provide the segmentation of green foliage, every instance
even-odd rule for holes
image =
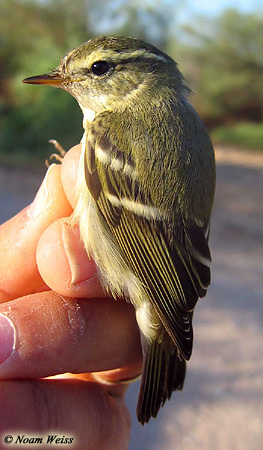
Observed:
[[[51,150],[47,143],[50,138],[57,139],[66,148],[78,142],[82,134],[82,116],[76,101],[66,93],[49,87],[27,86],[21,83],[22,79],[29,76],[45,73],[56,66],[63,55],[76,46],[96,35],[109,34],[132,35],[155,44],[174,57],[192,89],[197,94],[190,99],[208,126],[212,127],[233,124],[239,120],[261,122],[263,117],[263,68],[262,59],[263,37],[263,15],[258,12],[246,15],[234,10],[225,11],[221,16],[213,19],[195,17],[193,23],[184,27],[184,33],[176,24],[176,13],[185,0],[175,0],[172,10],[170,0],[144,0],[140,2],[128,3],[124,0],[34,0],[0,0],[0,160],[6,159],[6,155],[12,155],[12,161],[19,155],[30,155],[30,159],[47,157]],[[250,127],[246,134],[247,138],[255,133],[255,140],[259,139],[257,132]],[[219,139],[224,139],[225,130]],[[232,132],[233,128],[227,127]]]
[[[224,11],[221,16],[214,19],[203,18],[195,19],[194,25],[186,25],[185,30],[187,38],[183,51],[191,59],[192,69],[186,71],[191,81],[192,87],[197,94],[193,100],[199,111],[208,125],[213,125],[223,123],[227,124],[239,120],[261,121],[263,116],[263,85],[262,81],[263,75],[262,53],[263,43],[263,14],[259,12],[245,14],[232,9]]]
[[[263,150],[263,124],[259,124],[246,122],[242,122],[232,126],[226,127],[219,127],[211,131],[211,136],[215,144],[228,144],[238,147],[242,147],[248,149]]]
[[[35,96],[34,101],[29,101],[12,109],[1,119],[0,134],[0,148],[3,149],[3,153],[7,153],[10,155],[22,152],[29,155],[34,159],[47,157],[51,149],[49,148],[47,143],[49,139],[56,139],[67,148],[79,142],[83,133],[82,126],[82,114],[75,100],[63,92],[49,88],[47,93]]]
[[[51,68],[56,67],[61,57],[71,48],[87,39],[83,10],[84,0],[77,1],[74,5],[68,0],[43,3],[28,0],[24,1],[13,0],[11,5],[9,0],[1,0],[0,5],[0,64],[2,69],[0,80],[0,158],[5,161],[6,155],[12,160],[21,159],[21,154],[31,159],[46,158],[53,149],[49,148],[47,143],[50,138],[56,139],[67,148],[80,141],[82,134],[82,116],[78,106],[74,99],[62,91],[42,87],[38,88],[22,84],[22,79],[28,76],[48,72]],[[62,4],[68,8],[61,8]]]

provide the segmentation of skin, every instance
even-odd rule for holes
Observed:
[[[2,275],[0,282],[0,313],[12,320],[16,331],[16,346],[11,356],[0,365],[0,436],[11,430],[19,430],[37,435],[47,435],[51,432],[76,438],[74,449],[124,449],[128,445],[130,425],[130,418],[123,399],[128,384],[110,384],[125,379],[136,377],[141,371],[141,359],[140,340],[133,307],[122,300],[115,301],[104,294],[97,278],[93,261],[89,260],[79,242],[79,229],[71,229],[66,221],[75,206],[74,185],[81,146],[76,146],[68,152],[61,165],[52,165],[33,203],[0,227],[0,271]],[[56,376],[65,372],[72,373]]]

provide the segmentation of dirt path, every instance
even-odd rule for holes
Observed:
[[[175,394],[159,415],[158,419],[143,427],[139,426],[136,422],[134,413],[137,400],[138,384],[133,385],[128,391],[127,400],[132,413],[133,423],[130,450],[229,450],[262,450],[263,446],[263,195],[263,155],[231,149],[217,149],[217,189],[211,234],[211,247],[213,259],[212,274],[212,285],[206,298],[199,302],[194,319],[195,342],[193,356],[188,366],[187,378],[183,394]],[[5,220],[32,200],[42,176],[32,176],[25,172],[16,172],[0,168],[0,221]]]

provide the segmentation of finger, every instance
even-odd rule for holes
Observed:
[[[106,371],[97,372],[89,373],[81,373],[79,374],[67,373],[46,377],[45,379],[76,379],[93,382],[99,383],[110,395],[117,396],[123,396],[126,392],[130,384],[139,380],[141,375],[142,367],[142,363],[140,362],[122,368]]]
[[[1,342],[0,353],[0,379],[15,378],[35,378],[44,377],[66,372],[80,373],[105,371],[140,363],[141,359],[140,339],[133,306],[122,300],[116,301],[110,298],[89,300],[64,298],[51,291],[41,293],[28,296],[0,305],[0,338]]]
[[[0,239],[1,243],[0,252],[0,270],[1,274],[0,283],[0,301],[7,301],[20,296],[43,289],[43,281],[38,271],[36,261],[36,249],[38,240],[46,227],[56,219],[67,216],[73,212],[64,192],[61,181],[61,167],[57,165],[51,165],[33,203],[0,227]]]
[[[97,268],[94,262],[87,255],[86,251],[81,243],[79,229],[73,228],[64,220],[59,220],[50,225],[44,232],[39,241],[37,249],[37,262],[39,271],[46,284],[53,290],[67,297],[88,298],[100,297],[105,296],[98,278]]]
[[[75,208],[77,200],[76,189],[76,182],[78,174],[79,162],[81,151],[81,145],[77,145],[68,151],[63,159],[62,164],[62,170],[61,177],[64,190],[69,201],[72,207]],[[84,171],[84,166],[83,169]]]
[[[109,450],[110,448],[120,450],[127,448],[129,437],[130,421],[128,412],[124,405],[122,400],[111,398],[97,383],[90,383],[78,380],[50,380],[24,381],[6,381],[0,383],[0,426],[1,436],[5,433],[18,435],[17,430],[21,430],[21,434],[32,433],[43,436],[43,444],[49,435],[60,437],[73,438],[71,447],[75,450],[92,449]],[[50,444],[45,447],[42,443],[41,448],[49,448]]]

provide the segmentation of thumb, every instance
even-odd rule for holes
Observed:
[[[20,296],[26,295],[40,290],[45,285],[37,269],[36,256],[36,247],[41,235],[50,223],[57,219],[70,215],[72,210],[64,192],[61,181],[61,167],[58,165],[52,165],[48,170],[41,186],[32,204],[23,210],[14,217],[0,226],[0,240],[1,244],[0,251],[0,302],[8,301]]]

